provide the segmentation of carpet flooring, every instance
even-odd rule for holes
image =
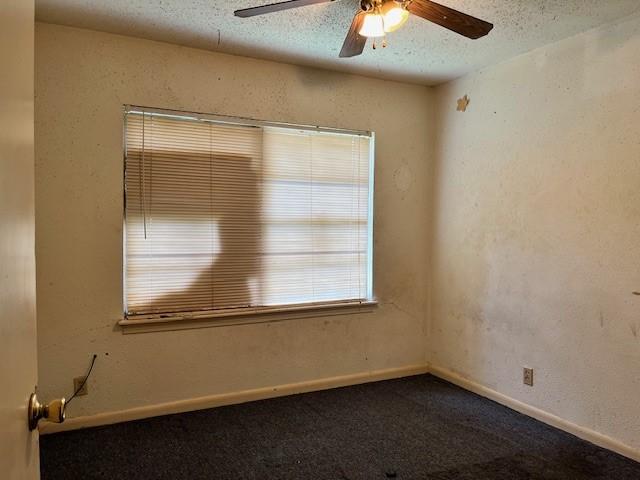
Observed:
[[[268,480],[273,479],[340,479],[344,480],[407,479],[457,480],[478,479],[512,480],[517,479],[617,479],[640,480],[640,464],[598,447],[429,375],[406,378],[286,397],[57,434],[41,436],[41,480],[110,479],[234,479]]]

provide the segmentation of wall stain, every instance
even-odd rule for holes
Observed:
[[[465,112],[467,109],[470,102],[470,98],[465,94],[463,97],[458,99],[457,102],[457,111],[461,112]]]
[[[394,184],[397,190],[403,193],[407,193],[411,188],[414,182],[414,175],[408,164],[404,164],[395,170],[393,178],[394,180]]]
[[[484,321],[484,317],[479,313],[473,312],[470,316],[473,323],[478,324],[482,324]]]
[[[630,324],[630,328],[632,333],[635,338],[638,338],[638,326],[635,324]]]

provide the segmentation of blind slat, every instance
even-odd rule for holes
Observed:
[[[370,289],[369,264],[370,199],[369,168],[370,137],[268,126],[259,127],[228,124],[148,113],[127,112],[125,127],[126,154],[125,185],[126,202],[125,223],[125,300],[127,315],[183,312],[356,300],[365,300]]]

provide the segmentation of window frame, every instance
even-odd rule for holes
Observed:
[[[346,129],[260,120],[250,118],[165,109],[126,104],[123,107],[123,172],[122,189],[123,193],[122,272],[122,310],[123,316],[118,323],[127,333],[213,326],[267,322],[310,317],[371,312],[378,303],[374,295],[374,252],[373,248],[374,220],[375,162],[375,133],[370,131]],[[367,291],[365,300],[345,300],[248,308],[220,309],[207,311],[143,314],[127,314],[127,258],[126,205],[127,197],[125,180],[126,176],[127,147],[126,142],[126,118],[128,113],[151,113],[158,116],[181,117],[186,119],[242,126],[259,127],[272,127],[328,133],[360,136],[369,138],[369,173],[367,247]]]

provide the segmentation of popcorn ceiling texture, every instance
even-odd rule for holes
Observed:
[[[389,79],[432,85],[456,78],[477,69],[576,34],[640,10],[639,0],[439,0],[443,4],[494,23],[495,27],[488,37],[472,41],[417,17],[412,17],[404,28],[388,36],[388,48],[372,50],[370,41],[363,55],[348,60],[337,57],[358,4],[358,0],[338,0],[332,3],[310,6],[248,19],[233,17],[233,10],[275,2],[275,0],[36,0],[36,16],[38,21],[67,25],[163,41],[210,50],[362,74]]]

